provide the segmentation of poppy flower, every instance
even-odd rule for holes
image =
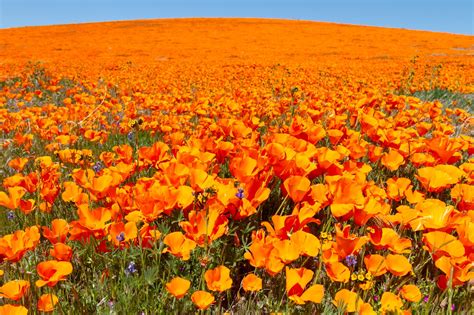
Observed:
[[[187,292],[191,284],[192,283],[188,280],[180,277],[174,277],[170,282],[166,283],[166,288],[168,292],[178,299],[182,298]]]
[[[165,236],[162,242],[169,247],[162,250],[164,254],[168,252],[175,256],[184,260],[189,260],[191,251],[195,248],[197,244],[192,240],[184,236],[182,232],[172,232]]]
[[[0,206],[3,206],[12,210],[16,209],[20,206],[20,202],[21,198],[25,195],[26,191],[26,189],[22,187],[18,186],[14,187],[8,187],[8,195],[4,192],[0,191]]]
[[[135,239],[137,237],[138,233],[137,227],[135,222],[128,222],[124,224],[123,222],[119,222],[113,223],[109,226],[109,238],[115,246],[119,246],[124,242],[128,242]]]
[[[30,286],[29,282],[25,280],[13,280],[6,283],[2,286],[0,288],[0,297],[2,297],[10,299],[16,301],[20,299],[27,293]]]
[[[46,226],[42,227],[43,232],[43,236],[47,238],[52,244],[54,244],[58,242],[64,243],[66,240],[69,230],[69,225],[67,221],[63,219],[55,219],[51,221],[51,223],[52,228],[51,229],[47,227]]]
[[[354,234],[350,234],[350,227],[351,226],[347,225],[341,230],[339,223],[336,227],[336,238],[335,236],[336,244],[336,250],[338,253],[340,258],[344,258],[350,255],[355,254],[368,242],[368,238],[365,236],[359,237]]]
[[[303,176],[291,176],[284,181],[283,186],[288,195],[294,202],[298,202],[302,201],[306,194],[309,192],[311,183],[309,179]]]
[[[390,254],[386,256],[385,260],[387,268],[388,271],[394,275],[399,276],[403,276],[411,272],[412,272],[412,266],[411,264],[405,256],[399,255],[394,255]]]
[[[386,259],[382,256],[377,254],[373,254],[371,255],[365,255],[364,259],[364,263],[368,272],[369,272],[374,276],[379,276],[384,274],[387,272],[387,268],[385,260]]]
[[[295,269],[286,267],[285,271],[286,273],[286,289],[289,299],[293,300],[297,304],[304,304],[309,301],[316,303],[321,303],[322,299],[324,295],[324,287],[318,284],[310,286],[306,291],[305,289],[308,283],[312,280],[314,273],[313,271],[305,268],[301,268]]]
[[[434,232],[425,233],[423,236],[423,242],[432,253],[437,256],[443,255],[447,255],[453,257],[462,257],[465,253],[465,249],[462,243],[455,237],[445,232],[439,231],[432,231]]]
[[[456,184],[451,190],[451,196],[454,202],[457,203],[457,207],[458,209],[463,211],[467,211],[471,209],[474,209],[474,185],[462,184]]]
[[[7,165],[19,172],[21,172],[25,166],[28,161],[28,159],[27,158],[23,158],[19,157],[21,158],[17,158],[10,160]]]
[[[39,297],[37,304],[37,309],[41,312],[51,312],[53,311],[55,306],[59,301],[58,297],[54,294],[50,293],[51,294],[44,294]]]
[[[393,312],[397,313],[402,310],[403,304],[402,300],[396,295],[390,292],[384,292],[381,299],[381,311],[384,312]]]
[[[290,240],[292,245],[299,251],[299,255],[303,255],[313,257],[317,256],[321,248],[321,244],[318,238],[314,235],[310,233],[306,232],[302,230],[298,230],[290,236]]]
[[[205,310],[207,309],[214,303],[215,299],[213,295],[208,292],[204,291],[196,291],[191,295],[191,299],[194,304],[201,310]]]
[[[242,280],[242,288],[246,291],[254,292],[259,291],[262,289],[262,279],[257,276],[254,274],[247,274]]]
[[[9,315],[24,315],[28,314],[28,309],[23,306],[19,305],[4,304],[6,305],[0,305],[0,314]]]
[[[411,240],[407,238],[401,238],[393,229],[389,228],[380,228],[376,226],[372,227],[369,233],[369,237],[370,241],[377,249],[381,249],[385,248],[395,253],[400,254],[409,252],[412,245]]]
[[[418,302],[421,300],[422,296],[421,292],[416,285],[403,285],[400,291],[401,296],[408,301],[413,302]]]
[[[332,281],[346,283],[349,281],[350,277],[350,269],[342,263],[338,261],[330,261],[325,264],[326,270],[328,276]]]
[[[427,191],[432,192],[439,192],[459,182],[460,178],[466,174],[464,172],[455,166],[451,165],[438,165],[434,167],[427,167],[418,169],[418,174],[416,176],[422,185]]]
[[[72,264],[70,262],[62,261],[51,260],[51,261],[40,262],[37,266],[37,272],[41,279],[36,281],[36,286],[41,287],[45,285],[52,287],[56,285],[59,281],[63,281],[67,275],[71,274],[73,270]]]
[[[245,252],[244,257],[245,259],[249,260],[250,265],[256,268],[260,268],[265,267],[268,259],[273,248],[273,244],[271,242],[267,242],[264,230],[260,228],[260,230],[252,232],[252,244],[249,246],[248,251]]]
[[[57,243],[53,245],[53,249],[50,249],[50,255],[54,257],[56,260],[61,261],[70,261],[72,257],[73,252],[71,247],[63,243]]]
[[[464,262],[457,262],[452,258],[446,256],[442,256],[435,261],[435,266],[445,274],[439,277],[437,283],[439,287],[443,290],[449,287],[449,283],[451,282],[452,287],[463,285],[466,282],[474,278],[474,271],[471,271],[472,267],[472,263],[466,259]]]
[[[386,153],[383,155],[381,160],[383,165],[391,171],[397,171],[400,166],[404,164],[404,158],[397,150],[390,148],[388,153]]]
[[[333,301],[333,304],[339,309],[349,313],[358,311],[359,309],[363,304],[364,303],[362,299],[358,296],[356,292],[350,291],[346,289],[340,289],[336,294]]]
[[[387,187],[387,197],[391,199],[396,201],[400,201],[401,199],[405,198],[405,193],[408,189],[411,184],[411,183],[410,179],[406,178],[391,178],[386,181]]]
[[[222,292],[232,287],[232,280],[230,277],[230,270],[222,265],[210,270],[205,271],[204,277],[207,285],[208,290]]]
[[[40,235],[38,227],[32,225],[32,227],[21,230],[16,231],[12,234],[4,235],[0,240],[0,259],[4,259],[12,262],[16,262],[20,260],[26,252],[34,249],[38,244],[40,240],[41,235]]]
[[[206,210],[202,210],[198,212],[194,211],[190,211],[188,215],[188,221],[183,221],[179,223],[182,229],[186,232],[186,236],[194,240],[198,245],[211,244],[215,240],[219,238],[227,232],[228,228],[228,221],[227,217],[220,213],[218,209],[213,208]]]

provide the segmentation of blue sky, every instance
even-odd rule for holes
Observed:
[[[472,35],[474,27],[473,0],[364,0],[360,1],[346,0],[202,0],[43,0],[0,0],[0,28],[24,26],[60,24],[122,20],[183,17],[256,17],[298,19],[391,27],[446,32]]]

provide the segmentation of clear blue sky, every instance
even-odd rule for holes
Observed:
[[[391,27],[437,31],[472,35],[474,27],[473,0],[364,0],[360,1],[352,0],[209,0],[50,0],[0,0],[0,28],[37,25],[43,25],[155,18],[190,17],[257,17],[299,19]]]

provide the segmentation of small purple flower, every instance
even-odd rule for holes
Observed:
[[[122,232],[116,236],[116,238],[119,242],[123,242],[125,240],[125,236],[124,232]]]
[[[379,296],[377,295],[376,294],[373,298],[375,302],[378,302],[379,300]]]
[[[424,295],[423,301],[424,303],[428,303],[429,299],[429,297],[427,294],[425,297]]]
[[[242,199],[245,197],[244,193],[244,189],[242,188],[238,188],[238,192],[235,195],[237,198]]]
[[[128,140],[131,142],[134,140],[134,133],[133,132],[129,132],[127,135]]]
[[[7,219],[11,221],[15,219],[15,213],[13,211],[9,211],[7,214]]]
[[[133,261],[129,263],[125,270],[126,271],[124,271],[127,276],[132,274],[136,272],[137,272],[137,270],[135,262],[134,263]]]
[[[349,267],[353,267],[357,265],[357,260],[356,256],[351,254],[351,255],[346,256],[345,258],[345,262]]]
[[[97,173],[103,169],[104,167],[104,166],[101,161],[97,161],[92,167],[93,171],[96,173]]]
[[[451,307],[451,311],[454,311],[456,308],[454,304],[452,304]]]

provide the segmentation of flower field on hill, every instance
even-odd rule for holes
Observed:
[[[255,19],[167,19],[8,29],[0,30],[0,288],[0,314],[55,313],[103,314],[270,313],[299,314],[407,314],[468,313],[474,310],[474,36],[308,22]]]

